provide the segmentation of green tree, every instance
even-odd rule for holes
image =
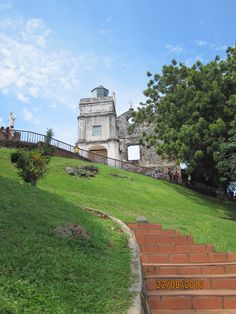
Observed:
[[[229,131],[230,136],[227,142],[222,142],[220,146],[219,151],[214,152],[214,159],[216,160],[217,164],[217,168],[219,172],[221,181],[224,186],[227,186],[229,182],[236,182],[236,126],[235,129],[230,132]]]
[[[35,186],[39,178],[40,178],[44,175],[47,170],[49,161],[49,159],[41,153],[39,149],[35,149],[30,151],[25,149],[19,149],[18,151],[11,154],[11,162],[15,164],[19,171],[18,172],[19,176],[26,182],[32,184],[30,185]]]
[[[48,158],[52,157],[53,156],[55,151],[55,147],[51,144],[52,140],[52,139],[54,135],[53,129],[49,128],[46,133],[44,140],[44,143],[40,143],[39,148],[42,154]]]
[[[11,154],[11,162],[19,169],[18,174],[25,182],[29,183],[33,186],[35,186],[37,182],[46,172],[48,168],[48,165],[54,153],[54,147],[50,144],[53,136],[53,129],[48,129],[45,137],[45,141],[39,145],[37,149],[32,150],[20,149],[18,151]]]
[[[218,56],[212,61],[207,64],[198,61],[190,67],[182,63],[178,63],[173,59],[172,64],[163,66],[162,70],[162,74],[152,74],[148,71],[147,75],[150,79],[144,94],[148,99],[133,115],[136,124],[145,122],[154,124],[153,134],[145,137],[144,139],[147,144],[155,146],[158,154],[161,154],[170,159],[189,163],[188,171],[192,174],[193,179],[220,187],[225,188],[233,178],[232,172],[235,172],[235,151],[232,147],[235,143],[235,134],[231,135],[236,125],[236,47],[229,47],[227,50],[227,55],[225,60],[220,60]]]

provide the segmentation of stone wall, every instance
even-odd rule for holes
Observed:
[[[5,128],[1,128],[0,131],[0,141],[7,141],[9,140],[15,142],[20,140],[20,134],[19,132],[15,132],[8,128],[4,129]]]
[[[132,122],[131,120],[132,116],[133,109],[131,109],[117,117],[118,136],[120,140],[120,147],[121,159],[128,162],[128,146],[133,145],[139,145],[142,134],[144,131],[147,135],[153,133],[154,126],[151,124],[149,125],[145,124],[135,127],[131,134],[129,133],[128,129]],[[174,170],[177,170],[180,174],[180,169],[176,165],[175,161],[171,162],[164,159],[160,156],[156,154],[155,149],[152,147],[149,148],[145,146],[140,145],[140,161],[131,161],[131,163],[144,167],[153,168],[157,169],[160,172],[167,173],[167,168],[170,167]]]

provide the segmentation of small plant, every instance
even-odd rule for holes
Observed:
[[[39,150],[40,148],[41,153],[49,159],[54,155],[55,147],[51,144],[52,138],[54,135],[53,129],[49,128],[46,133],[44,140],[44,143],[40,143]]]
[[[18,151],[11,154],[11,161],[19,170],[18,174],[25,182],[29,183],[33,186],[35,186],[39,178],[40,178],[44,175],[47,170],[50,159],[43,155],[39,149],[35,149],[30,151],[23,149],[19,149]]]

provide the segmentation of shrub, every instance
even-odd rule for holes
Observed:
[[[37,180],[43,176],[47,170],[50,159],[49,159],[40,152],[40,150],[36,149],[30,151],[23,149],[19,149],[18,151],[11,154],[11,161],[19,170],[18,174],[25,182],[29,183],[33,186],[35,186],[37,182]]]
[[[42,154],[43,155],[47,157],[49,159],[53,156],[55,151],[55,147],[52,145],[51,144],[52,138],[54,135],[53,129],[49,128],[46,133],[44,141],[44,143],[40,143],[39,148]]]

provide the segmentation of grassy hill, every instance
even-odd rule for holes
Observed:
[[[0,150],[0,314],[26,313],[40,313],[64,314],[79,313],[125,313],[129,303],[130,271],[129,251],[127,247],[127,240],[119,228],[109,220],[95,217],[82,210],[64,197],[41,188],[33,188],[29,185],[24,183],[16,176],[16,172],[8,160],[10,150]],[[72,236],[64,238],[56,235],[55,228],[68,224],[78,224],[84,227],[90,236],[90,241],[78,239]]]
[[[17,175],[17,171],[9,161],[10,149],[0,149],[0,222],[1,226],[0,261],[1,288],[0,293],[0,309],[5,307],[11,313],[124,313],[128,305],[129,296],[128,289],[130,284],[129,263],[129,253],[126,246],[126,239],[110,221],[96,218],[80,209],[80,205],[103,210],[127,222],[132,221],[139,215],[143,215],[152,222],[161,223],[166,228],[179,229],[184,233],[193,235],[197,243],[213,243],[219,251],[236,251],[236,207],[233,203],[219,201],[170,183],[112,168],[102,165],[98,165],[100,173],[95,177],[89,179],[72,177],[66,174],[65,168],[69,166],[85,164],[81,161],[53,157],[47,176],[39,182],[37,189],[24,183]],[[83,225],[92,237],[89,243],[75,239],[55,237],[54,227],[75,223]]]

